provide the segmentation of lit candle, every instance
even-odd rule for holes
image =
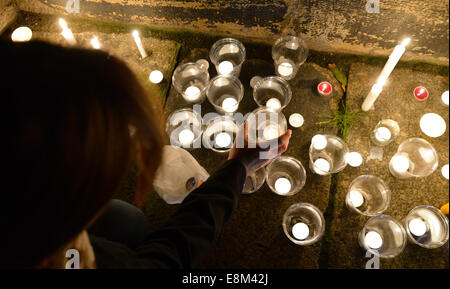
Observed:
[[[390,140],[392,135],[391,131],[386,127],[380,126],[382,127],[377,128],[376,132],[375,133],[375,137],[378,141],[382,142],[386,142]]]
[[[426,100],[427,99],[429,95],[428,91],[425,87],[421,86],[414,88],[414,95],[417,100],[422,101]]]
[[[328,82],[324,81],[324,82],[319,83],[317,87],[317,90],[320,95],[325,96],[330,95],[332,92],[332,85]]]
[[[30,28],[26,27],[20,27],[16,29],[15,29],[12,34],[11,37],[12,41],[17,42],[26,42],[32,39],[32,31]]]
[[[299,240],[303,240],[306,239],[309,235],[309,228],[305,223],[299,222],[300,223],[296,223],[292,228],[292,233],[295,238]]]
[[[281,108],[281,104],[279,100],[276,98],[271,98],[266,102],[266,106],[275,110],[277,110]]]
[[[158,70],[154,70],[150,73],[149,78],[150,82],[157,84],[161,82],[162,81],[164,77],[162,72]]]
[[[218,147],[223,148],[230,146],[231,142],[231,137],[228,133],[224,132],[222,132],[218,134],[217,135],[215,138],[215,143]]]
[[[60,18],[59,20],[59,24],[63,31],[62,30],[62,35],[70,45],[74,45],[77,43],[72,32],[68,27],[66,22],[64,19]]]
[[[441,100],[443,104],[448,106],[449,104],[449,91],[444,91],[446,92],[442,93],[441,98]]]
[[[190,101],[194,101],[200,97],[201,93],[200,89],[196,86],[189,86],[185,91],[185,95],[187,100]]]
[[[263,135],[264,139],[269,140],[271,140],[277,138],[279,136],[278,133],[278,128],[273,125],[268,125],[270,126],[265,127],[263,131]]]
[[[383,244],[383,240],[380,234],[374,231],[369,231],[365,236],[365,242],[367,246],[373,249],[376,249],[381,248],[382,244]]]
[[[132,33],[134,40],[141,55],[142,59],[146,58],[148,56],[142,44],[141,37],[140,39],[139,32],[136,30],[135,29]]]
[[[304,123],[304,119],[302,115],[298,113],[294,113],[290,115],[289,119],[289,123],[292,127],[297,128],[301,127]]]
[[[434,113],[428,113],[424,115],[423,115],[420,120],[420,127],[423,133],[430,137],[434,137],[434,138],[442,136],[445,133],[446,129],[446,123],[444,119],[439,115]]]
[[[236,99],[232,97],[227,97],[222,101],[222,105],[221,105],[223,110],[230,113],[236,111],[238,107],[238,103]]]
[[[410,220],[408,224],[409,231],[414,235],[418,237],[422,236],[426,233],[427,229],[427,227],[424,221],[420,219],[416,218],[415,218],[411,220]]]
[[[346,155],[346,160],[349,165],[353,167],[358,167],[362,164],[363,160],[363,159],[360,153],[356,152],[351,152]]]
[[[91,40],[90,42],[93,48],[96,49],[100,49],[100,44],[99,40],[97,36],[94,36]]]
[[[190,144],[194,139],[195,135],[194,134],[191,130],[185,129],[179,133],[179,134],[178,138],[180,143],[184,145]]]
[[[448,181],[449,177],[449,164],[446,164],[442,167],[441,172],[445,179],[446,178]]]
[[[278,65],[278,73],[282,76],[290,76],[293,72],[293,68],[292,64],[291,64],[287,62],[282,62],[282,63]]]
[[[278,178],[275,182],[274,186],[276,191],[280,194],[286,194],[290,192],[291,188],[291,182],[286,178],[285,178],[281,177],[283,178]]]
[[[396,155],[391,159],[392,165],[393,170],[399,173],[403,173],[407,172],[410,166],[410,162],[408,158],[406,156],[400,155]]]
[[[387,80],[389,76],[404,53],[406,49],[405,47],[409,44],[411,38],[406,38],[401,44],[396,46],[393,51],[379,76],[376,84],[374,84],[370,92],[364,101],[362,105],[362,110],[367,111],[371,108],[381,92],[383,87]]]
[[[349,196],[350,201],[355,208],[357,208],[361,206],[364,202],[364,198],[361,192],[354,190],[352,191],[350,191]]]
[[[316,150],[320,150],[324,149],[327,145],[327,140],[325,136],[321,135],[316,135],[312,138],[312,142],[313,146]]]
[[[330,168],[330,163],[326,160],[322,158],[318,158],[314,163],[314,166],[321,171],[325,172],[329,172],[331,167]]]
[[[232,73],[233,69],[233,64],[229,61],[223,61],[218,65],[219,74],[224,75],[228,75]]]

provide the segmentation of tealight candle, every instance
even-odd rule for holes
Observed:
[[[70,45],[74,45],[77,43],[71,30],[69,29],[67,24],[65,20],[61,18],[59,20],[59,24],[60,26],[63,30],[61,34],[63,34],[62,35]]]
[[[278,73],[282,76],[290,76],[293,72],[294,68],[293,68],[292,64],[291,64],[287,62],[282,62],[282,63],[278,65]]]
[[[278,128],[273,125],[268,125],[270,126],[265,127],[263,131],[263,135],[264,139],[269,140],[270,140],[274,139],[278,137]]]
[[[356,152],[351,152],[346,155],[346,160],[349,165],[353,167],[358,167],[362,164],[363,160],[363,159],[360,153]]]
[[[351,202],[354,207],[357,208],[361,206],[364,202],[364,198],[361,192],[360,192],[356,190],[352,190],[354,191],[350,191],[349,196]]]
[[[407,172],[410,166],[410,162],[408,158],[406,156],[400,155],[396,155],[391,159],[392,167],[395,171],[399,173],[403,173]]]
[[[201,93],[200,89],[196,86],[189,86],[185,91],[185,95],[187,100],[190,101],[194,101],[200,97]]]
[[[281,177],[283,178],[278,178],[275,182],[274,186],[276,191],[280,194],[286,194],[290,192],[292,186],[290,181],[286,178],[285,178]]]
[[[444,91],[446,92],[442,93],[441,98],[441,100],[443,104],[448,106],[449,104],[449,91]]]
[[[218,65],[219,74],[224,75],[228,75],[232,73],[234,68],[232,63],[229,61],[223,61]]]
[[[441,172],[445,179],[446,178],[448,181],[449,177],[449,164],[446,164],[442,167]]]
[[[134,30],[132,33],[134,40],[141,55],[142,59],[146,58],[148,56],[143,46],[141,39],[137,30]]]
[[[266,102],[266,106],[275,110],[277,110],[281,108],[281,102],[276,98],[271,98]]]
[[[298,113],[294,113],[290,115],[289,119],[289,123],[292,127],[297,128],[301,127],[304,123],[304,119],[302,115]]]
[[[380,234],[374,231],[369,231],[365,236],[365,242],[367,246],[373,249],[377,249],[381,248],[382,244],[383,244],[383,240]]]
[[[312,138],[312,142],[313,146],[316,150],[320,150],[324,149],[327,145],[327,140],[325,136],[321,135],[316,135]]]
[[[221,106],[222,106],[222,109],[226,112],[231,112],[229,113],[236,111],[238,107],[238,103],[236,99],[232,97],[228,97],[224,99]]]
[[[323,96],[326,96],[331,94],[333,89],[331,84],[328,82],[325,81],[318,84],[317,89],[318,93]]]
[[[322,158],[318,158],[314,163],[315,167],[324,172],[329,172],[330,170],[330,163],[326,160]]]
[[[411,220],[410,220],[408,224],[409,231],[414,235],[418,237],[422,236],[426,233],[427,229],[427,227],[424,221],[420,219],[416,218]]]
[[[190,144],[194,139],[195,137],[194,133],[191,130],[185,129],[181,131],[178,136],[179,142],[184,145]]]
[[[307,238],[308,237],[310,232],[309,229],[309,228],[305,223],[299,222],[300,223],[296,223],[292,228],[292,234],[295,238],[299,240],[303,240]]]
[[[414,88],[414,95],[417,100],[422,101],[426,100],[427,99],[429,95],[428,91],[425,87],[421,86]]]
[[[231,137],[228,133],[224,132],[222,132],[218,134],[217,135],[215,138],[215,143],[218,147],[223,148],[230,146],[231,142]]]
[[[390,140],[392,135],[390,130],[386,127],[380,126],[382,127],[377,128],[376,132],[375,133],[375,137],[378,141],[382,142],[386,142]]]
[[[17,42],[26,42],[32,39],[32,31],[30,28],[26,27],[20,27],[16,29],[15,29],[12,34],[11,37],[12,41]]]
[[[434,137],[434,138],[442,136],[445,133],[446,129],[446,123],[444,119],[439,115],[434,113],[428,113],[424,115],[423,115],[420,120],[420,127],[423,133],[430,137]]]
[[[90,42],[93,48],[96,49],[100,49],[100,44],[99,40],[97,36],[94,36],[91,40]]]
[[[150,82],[151,82],[156,84],[161,83],[164,77],[162,72],[158,70],[154,70],[150,73],[149,78]]]

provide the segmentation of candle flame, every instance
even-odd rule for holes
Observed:
[[[132,33],[133,37],[137,38],[138,36],[139,38],[139,32],[136,30],[135,29]]]
[[[59,19],[59,23],[60,27],[64,30],[68,29],[67,23],[64,19],[60,18]]]
[[[401,44],[402,46],[406,46],[410,43],[411,39],[409,38],[407,38],[403,40]]]
[[[96,49],[100,49],[100,44],[99,40],[97,36],[94,36],[91,40],[90,42],[93,48]]]

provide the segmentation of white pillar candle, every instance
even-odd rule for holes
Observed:
[[[382,244],[383,244],[383,240],[380,234],[374,231],[369,231],[365,236],[365,244],[369,247],[373,249],[376,249],[381,248]]]
[[[442,167],[441,172],[445,179],[446,178],[448,181],[449,177],[449,164],[446,164]]]
[[[223,61],[219,64],[218,69],[219,74],[224,75],[228,75],[232,73],[233,69],[233,64],[229,61]]]
[[[164,77],[162,72],[158,70],[154,70],[150,73],[149,78],[150,82],[156,84],[160,83],[163,79]]]
[[[442,103],[448,106],[449,104],[449,91],[444,91],[446,92],[442,93],[441,98]]]
[[[91,40],[90,42],[93,48],[96,49],[100,49],[100,44],[99,40],[97,36],[94,36]]]
[[[439,115],[434,113],[428,113],[424,115],[423,115],[420,120],[420,127],[423,133],[430,137],[434,137],[434,138],[442,136],[445,133],[446,129],[446,123],[444,119]]]
[[[215,145],[216,145],[221,148],[225,148],[230,146],[231,142],[231,137],[228,133],[224,132],[222,132],[218,134],[217,135],[215,138]]]
[[[298,113],[294,113],[290,115],[289,120],[289,124],[293,127],[297,128],[301,127],[304,123],[304,119],[302,115]]]
[[[61,18],[59,20],[59,24],[63,31],[62,30],[62,35],[70,45],[74,45],[77,43],[71,30],[69,29],[67,24],[65,20]]]
[[[325,136],[321,135],[315,135],[312,139],[312,141],[311,141],[314,148],[314,149],[319,150],[320,150],[324,149],[327,145],[327,140]]]
[[[221,105],[223,110],[230,113],[236,111],[238,107],[238,103],[236,99],[232,97],[227,97],[222,101],[222,105]]]
[[[408,224],[409,231],[414,235],[418,237],[422,236],[426,233],[427,229],[427,227],[424,221],[420,219],[416,218],[415,218],[411,220],[410,220]]]
[[[355,208],[357,208],[361,206],[364,202],[364,198],[361,192],[354,190],[352,191],[350,191],[349,196],[350,201]]]
[[[279,136],[278,133],[278,129],[277,127],[273,125],[268,125],[270,126],[265,127],[263,131],[263,135],[264,139],[269,140],[271,140],[277,138]]]
[[[318,169],[324,172],[329,172],[331,167],[330,168],[330,163],[326,160],[322,158],[318,158],[314,163],[314,166]]]
[[[395,155],[391,160],[393,170],[399,173],[403,173],[407,172],[410,166],[410,164],[409,160],[406,156],[400,155]]]
[[[409,44],[411,38],[406,38],[401,44],[396,46],[390,56],[381,73],[378,78],[377,83],[372,87],[371,91],[368,95],[364,101],[362,105],[362,110],[367,111],[371,108],[381,92],[383,87],[387,80],[389,76],[402,56],[406,49],[405,46]]]
[[[363,160],[363,159],[360,153],[356,152],[351,152],[347,154],[346,155],[345,157],[348,164],[353,167],[358,167],[362,164]]]
[[[309,235],[309,228],[305,223],[299,222],[300,223],[296,223],[292,228],[292,234],[294,237],[295,238],[299,240],[303,240],[306,239]]]
[[[382,127],[377,128],[377,129],[375,133],[375,137],[378,141],[382,142],[386,142],[390,140],[392,136],[392,135],[391,131],[386,127],[380,126]]]
[[[15,29],[12,34],[11,37],[12,41],[15,42],[26,42],[32,39],[32,31],[30,28],[26,27],[20,27],[16,29]]]
[[[275,110],[277,110],[281,108],[281,102],[276,98],[271,98],[266,102],[266,106]]]
[[[143,46],[141,39],[137,30],[134,30],[132,33],[134,40],[141,55],[141,56],[143,59],[147,57],[148,56]]]
[[[194,139],[195,135],[194,134],[191,130],[185,129],[179,133],[179,134],[178,138],[180,143],[184,145],[190,144]]]
[[[278,65],[278,73],[282,76],[290,76],[293,72],[293,68],[292,64],[291,64],[287,62],[282,62],[282,63]]]
[[[280,194],[286,194],[290,192],[291,188],[291,183],[287,178],[281,177],[283,178],[278,178],[275,182],[274,186],[276,191]]]
[[[198,99],[200,97],[201,93],[200,89],[196,86],[189,86],[185,91],[185,96],[188,101],[194,101]]]

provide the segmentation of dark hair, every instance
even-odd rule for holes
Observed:
[[[2,77],[0,90],[2,103],[1,131],[4,148],[2,160],[3,170],[1,209],[0,267],[34,267],[56,250],[70,241],[85,228],[107,203],[118,189],[123,178],[133,160],[137,160],[141,173],[138,186],[137,202],[142,202],[144,195],[150,187],[155,172],[161,158],[163,136],[160,119],[150,101],[149,97],[128,67],[120,60],[102,51],[60,47],[46,43],[34,41],[26,43],[0,43],[0,56],[1,70],[6,74]],[[136,132],[130,137],[130,127]]]

